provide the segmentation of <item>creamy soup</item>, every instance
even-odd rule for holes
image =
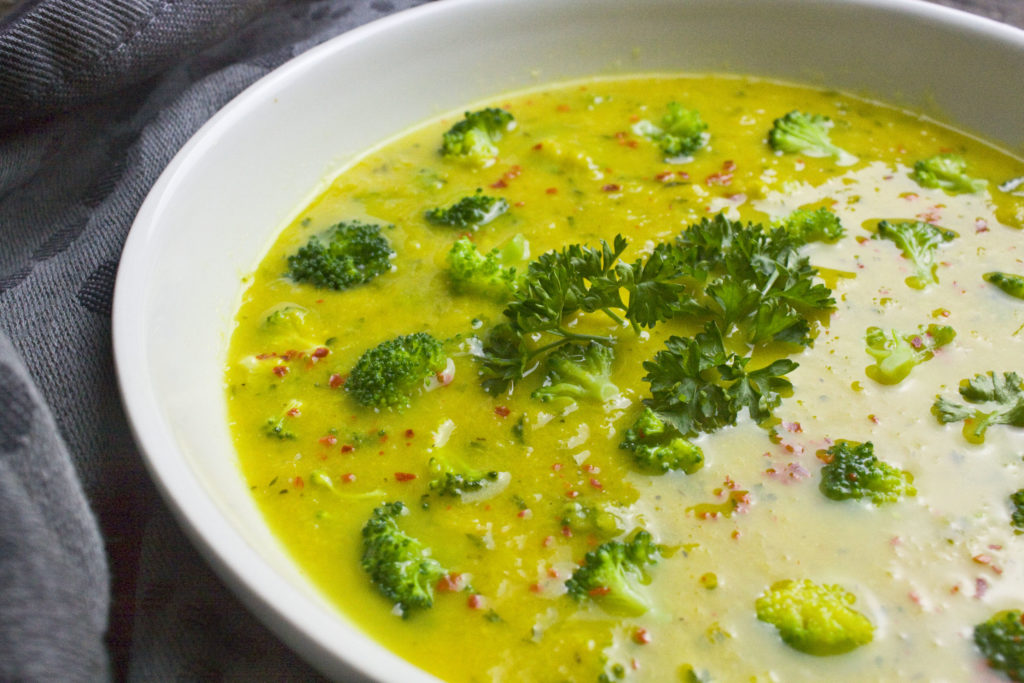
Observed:
[[[1001,407],[972,402],[958,392],[962,382],[984,376],[1008,387],[1012,407],[1024,372],[1024,300],[1014,295],[1015,278],[1024,276],[1024,163],[926,118],[839,93],[731,76],[635,77],[570,83],[506,97],[469,108],[494,108],[491,136],[462,136],[473,120],[461,111],[427,123],[368,152],[342,173],[287,227],[246,282],[224,374],[240,468],[269,524],[309,578],[352,620],[389,649],[446,681],[976,680],[1005,675],[989,668],[973,629],[999,611],[1024,607],[1024,541],[1016,535],[1012,494],[1024,487],[1024,416],[1011,414],[982,432],[973,410]],[[833,218],[841,233],[794,241],[784,251],[793,270],[805,258],[800,292],[769,294],[786,277],[796,277],[774,262],[746,317],[715,314],[741,305],[716,303],[743,277],[720,263],[703,281],[669,258],[669,311],[637,325],[639,290],[619,289],[623,308],[571,310],[556,322],[560,333],[534,332],[527,324],[511,331],[530,357],[511,377],[494,379],[495,328],[515,320],[505,313],[545,287],[538,256],[573,245],[625,244],[616,277],[640,277],[637,267],[722,227],[749,236],[795,229],[794,211]],[[702,368],[698,380],[710,393],[733,387],[729,400],[708,399],[696,419],[679,383],[658,392],[650,377],[694,347],[694,338],[710,344],[706,324],[722,332],[722,352],[745,373],[774,368],[777,382],[753,399],[720,412],[737,393],[723,370]],[[368,521],[402,505],[390,521],[412,540],[427,572],[431,605],[410,603],[381,587],[367,555]],[[425,377],[390,405],[362,405],[388,378],[354,372],[365,352],[397,338],[427,332],[441,350]],[[319,262],[303,250],[314,236],[324,247],[337,224],[364,226],[377,266],[311,274]],[[453,283],[452,248],[500,253],[502,268],[516,267],[489,288]],[[631,600],[616,600],[618,588],[580,568],[615,549],[629,555],[645,536],[655,550],[628,568]],[[550,369],[548,358],[602,345],[611,369],[595,389]],[[872,450],[888,470],[875,489],[861,490],[865,470],[840,470],[842,453]],[[838,624],[801,602],[800,589],[830,587]],[[635,426],[647,406],[676,442],[649,456],[654,428]],[[798,111],[831,146],[805,146],[806,130],[786,131]],[[477,473],[446,489],[442,463]],[[785,614],[784,590],[796,588],[797,616]],[[733,247],[720,239],[706,248],[711,261]],[[789,320],[773,325],[773,314],[788,310]],[[659,456],[685,453],[684,465]]]

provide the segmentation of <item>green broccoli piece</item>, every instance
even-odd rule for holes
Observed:
[[[1015,372],[1004,372],[1001,377],[991,371],[960,382],[959,393],[969,404],[975,404],[978,408],[953,402],[939,396],[932,407],[932,412],[937,418],[939,422],[944,424],[964,420],[963,434],[965,439],[971,443],[979,444],[983,442],[986,430],[993,424],[1005,424],[1018,427],[1024,427],[1024,387],[1020,378]]]
[[[546,364],[548,372],[544,384],[533,392],[532,397],[544,402],[564,398],[576,401],[581,399],[599,402],[604,402],[617,395],[620,389],[610,381],[611,367],[615,354],[611,347],[594,341],[590,341],[585,344],[567,344],[562,346],[548,356]]]
[[[315,316],[311,311],[300,305],[288,303],[282,303],[275,306],[265,313],[260,328],[270,340],[274,348],[284,350],[305,350],[320,346],[323,341],[313,336],[311,320]]]
[[[1011,524],[1015,529],[1015,533],[1024,533],[1024,489],[1020,489],[1010,495],[1011,515]]]
[[[994,285],[1007,294],[1016,298],[1024,300],[1024,276],[999,272],[990,272],[983,275],[984,280]]]
[[[364,352],[350,373],[344,387],[361,405],[381,408],[403,408],[409,405],[414,392],[422,387],[425,380],[437,374],[446,367],[447,360],[443,344],[428,333],[421,332],[390,339]]]
[[[465,159],[484,166],[493,161],[499,152],[495,144],[504,134],[515,126],[513,114],[498,108],[487,108],[473,112],[465,112],[465,118],[455,124],[443,135],[441,153],[444,157],[456,157]]]
[[[333,226],[321,235],[313,237],[295,253],[287,257],[289,278],[297,282],[310,284],[318,288],[340,291],[367,282],[391,269],[390,259],[394,254],[387,239],[380,232],[380,226],[356,221],[343,221]]]
[[[663,474],[671,470],[680,470],[688,474],[694,473],[705,464],[702,450],[682,435],[671,425],[662,420],[652,409],[646,407],[635,422],[624,434],[620,448],[631,452],[633,462],[643,471],[656,474]]]
[[[612,537],[623,533],[624,529],[621,517],[613,507],[608,505],[588,505],[575,500],[565,505],[560,521],[561,525],[568,528],[577,533],[589,533],[601,537]]]
[[[644,530],[638,530],[629,541],[607,541],[586,554],[582,564],[565,583],[569,595],[576,601],[593,600],[610,613],[635,616],[645,613],[651,606],[649,599],[642,590],[642,586],[648,581],[645,566],[657,564],[665,549],[654,542],[650,533]]]
[[[633,129],[634,133],[645,137],[658,144],[666,158],[673,158],[690,154],[703,146],[707,138],[705,134],[707,125],[702,119],[698,111],[684,108],[677,102],[669,102],[667,114],[661,118],[660,127],[645,119],[634,124]]]
[[[929,188],[940,188],[952,194],[978,192],[984,189],[988,183],[984,179],[972,178],[966,174],[966,160],[960,155],[949,153],[936,155],[916,162],[910,176],[920,185]]]
[[[486,254],[481,253],[473,242],[467,237],[463,237],[456,241],[448,254],[448,273],[453,286],[458,291],[474,292],[478,294],[503,301],[510,299],[519,290],[523,276],[512,264],[522,263],[528,258],[529,250],[528,243],[522,235],[517,234],[501,246],[493,249]]]
[[[1024,615],[1019,609],[998,612],[986,621],[976,626],[973,633],[975,643],[986,658],[990,667],[1003,672],[1013,681],[1024,681]]]
[[[303,402],[296,399],[291,399],[284,407],[280,414],[268,418],[263,427],[263,431],[266,436],[276,438],[282,440],[288,440],[295,439],[296,435],[289,426],[289,422],[294,418],[298,416]]]
[[[902,334],[894,330],[885,331],[877,327],[869,327],[866,331],[866,352],[876,360],[875,364],[867,367],[866,374],[872,379],[882,384],[890,385],[899,383],[908,376],[915,366],[933,358],[935,350],[948,344],[957,336],[953,327],[930,324],[926,328],[922,325],[916,333]]]
[[[506,212],[509,207],[507,199],[482,195],[482,190],[478,189],[476,194],[465,197],[450,206],[430,209],[425,214],[426,219],[432,224],[449,227],[474,230],[489,223]]]
[[[901,496],[916,496],[916,490],[912,485],[913,477],[910,473],[879,460],[873,453],[873,445],[871,441],[860,444],[839,440],[826,451],[831,460],[822,469],[822,478],[818,488],[824,495],[833,500],[860,499],[866,498],[877,505],[897,501]]]
[[[461,497],[465,494],[479,491],[497,482],[499,478],[499,472],[492,470],[479,470],[470,466],[465,463],[450,456],[440,454],[429,459],[428,465],[432,478],[428,484],[430,490],[442,496]]]
[[[431,557],[429,551],[416,539],[408,535],[399,528],[396,520],[407,512],[403,502],[387,502],[376,508],[362,530],[363,546],[361,566],[369,575],[372,582],[384,596],[396,602],[401,608],[403,618],[407,618],[412,610],[432,608],[435,587],[437,583],[447,572],[438,561]]]
[[[829,137],[829,130],[832,126],[831,120],[827,117],[815,114],[808,114],[798,111],[791,111],[782,117],[775,119],[767,140],[774,150],[792,154],[801,154],[811,157],[833,157],[844,163],[853,158],[849,153],[833,144]]]
[[[775,222],[776,227],[782,227],[794,242],[801,245],[813,242],[823,242],[832,243],[837,241],[844,235],[845,231],[836,215],[827,209],[823,207],[816,210],[798,209],[784,219]]]
[[[929,284],[939,282],[936,273],[935,252],[940,245],[958,237],[956,232],[919,221],[908,221],[892,223],[883,219],[878,225],[875,238],[892,241],[899,247],[905,257],[914,265],[915,273],[904,280],[906,284],[915,289],[923,289]]]
[[[838,585],[819,585],[805,578],[801,581],[786,580],[775,583],[758,598],[755,604],[758,619],[774,626],[785,643],[798,651],[817,656],[826,656],[843,654],[872,641],[874,627],[866,617],[852,607],[856,600],[855,596]]]

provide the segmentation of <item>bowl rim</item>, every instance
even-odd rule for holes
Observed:
[[[191,470],[176,445],[171,426],[164,419],[148,368],[147,346],[141,344],[147,301],[145,283],[154,258],[156,240],[167,226],[161,224],[161,215],[173,197],[180,179],[225,130],[236,124],[264,99],[305,72],[353,47],[409,24],[450,14],[456,15],[499,4],[493,0],[446,0],[407,9],[349,30],[298,55],[248,86],[202,125],[166,166],[142,203],[126,239],[116,279],[112,316],[112,334],[115,369],[128,423],[150,477],[185,534],[219,576],[264,624],[313,666],[333,675],[348,673],[383,680],[437,680],[385,649],[351,624],[338,625],[338,618],[312,609],[308,597],[280,577],[225,518],[196,473]],[[924,0],[819,0],[816,5],[852,5],[884,14],[905,16],[912,20],[926,20],[1007,45],[1024,53],[1024,31],[1004,23]],[[341,655],[335,646],[340,629],[345,639],[351,639],[360,657]],[[795,0],[760,0],[765,3],[795,6]],[[516,4],[528,7],[542,0],[515,0]],[[711,4],[709,0],[686,0],[686,4]],[[751,0],[725,0],[733,4]],[[670,0],[652,0],[659,5]]]

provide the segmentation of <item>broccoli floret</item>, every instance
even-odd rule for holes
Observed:
[[[441,151],[443,156],[463,158],[482,165],[492,162],[499,152],[495,144],[504,134],[515,126],[513,114],[498,108],[487,108],[473,112],[465,112],[465,118],[455,124],[443,136]]]
[[[319,346],[322,342],[313,336],[311,320],[315,315],[305,307],[295,304],[283,303],[275,306],[266,312],[260,327],[269,339],[274,349],[289,350],[304,350]]]
[[[1015,529],[1016,533],[1024,533],[1024,489],[1020,489],[1009,496],[1011,509],[1011,524]]]
[[[806,244],[812,242],[836,242],[846,233],[837,216],[826,208],[822,207],[816,210],[800,209],[796,210],[783,220],[776,222],[777,227],[782,227],[797,244]]]
[[[611,537],[619,535],[625,530],[620,516],[611,506],[603,505],[593,505],[583,504],[577,500],[567,504],[563,510],[560,522],[563,527],[567,527],[577,533],[591,533],[600,537]]]
[[[435,375],[446,367],[447,360],[443,344],[428,333],[421,332],[390,339],[364,352],[351,372],[344,387],[362,406],[404,408],[410,404],[412,396],[423,384],[426,379]]]
[[[397,518],[404,514],[407,507],[401,502],[387,502],[376,508],[362,530],[363,548],[361,566],[369,575],[372,582],[384,596],[396,602],[402,610],[403,618],[407,618],[412,610],[432,607],[435,587],[437,583],[447,572],[438,561],[431,557],[429,551],[416,539],[409,536],[398,527]]]
[[[666,158],[678,157],[692,153],[705,144],[707,124],[703,121],[698,111],[684,108],[677,102],[669,102],[668,111],[658,126],[647,120],[642,120],[633,125],[633,131],[657,143]]]
[[[586,554],[582,564],[565,583],[569,595],[577,601],[592,599],[610,613],[626,615],[641,615],[650,608],[650,601],[641,588],[648,580],[645,567],[658,563],[665,549],[654,542],[650,533],[640,529],[627,541],[607,541]]]
[[[919,185],[929,188],[940,188],[953,194],[964,193],[973,193],[983,190],[987,184],[986,180],[972,178],[966,174],[966,160],[960,155],[949,153],[936,155],[916,162],[911,176]]]
[[[285,405],[280,414],[268,418],[263,427],[263,431],[266,436],[284,440],[296,439],[296,435],[289,425],[290,421],[294,418],[298,416],[303,402],[296,399],[292,399]]]
[[[995,424],[1005,424],[1024,428],[1024,386],[1020,377],[1015,372],[1004,372],[1001,377],[991,371],[985,374],[980,374],[971,379],[960,381],[959,394],[969,403],[978,407],[953,402],[939,396],[931,409],[933,413],[942,424],[964,420],[963,435],[967,441],[978,444],[983,442],[987,428]]]
[[[937,248],[942,244],[950,241],[957,237],[956,232],[919,221],[908,221],[892,223],[883,219],[878,225],[875,238],[892,241],[899,247],[903,254],[914,265],[915,273],[904,280],[908,286],[920,290],[932,283],[939,283],[936,273],[937,267],[934,259]]]
[[[446,455],[438,455],[430,458],[428,465],[432,478],[429,482],[428,486],[430,490],[442,496],[461,497],[465,494],[479,491],[497,482],[499,478],[499,472],[492,470],[480,470],[472,467],[461,461]]]
[[[832,460],[822,468],[822,478],[818,488],[824,495],[832,500],[862,499],[866,498],[876,504],[896,502],[901,496],[916,496],[916,490],[912,484],[914,478],[910,473],[880,460],[874,455],[872,442],[857,444],[842,440],[837,442],[826,451]]]
[[[379,225],[364,223],[360,221],[344,221],[333,226],[320,236],[314,236],[294,254],[288,257],[288,275],[296,282],[311,284],[316,287],[341,291],[368,282],[391,269],[390,260],[394,253],[387,239],[381,234]]]
[[[603,402],[617,395],[620,391],[610,380],[611,369],[614,353],[611,347],[598,342],[590,341],[584,345],[574,344],[566,344],[547,357],[547,374],[544,385],[533,392],[532,397],[545,402],[560,398],[565,398],[575,401],[582,399],[592,401]]]
[[[485,196],[479,188],[476,194],[465,197],[450,206],[430,209],[425,214],[426,219],[432,224],[463,229],[476,229],[489,223],[507,211],[510,206],[505,198]]]
[[[890,385],[898,383],[908,376],[915,366],[933,358],[935,350],[948,344],[957,336],[953,327],[930,324],[926,328],[922,325],[916,333],[902,334],[894,330],[885,331],[877,327],[868,327],[865,337],[867,353],[875,359],[876,363],[866,369],[867,376],[880,383]]]
[[[518,290],[522,281],[522,272],[518,272],[513,264],[520,264],[528,258],[529,250],[528,243],[522,235],[516,235],[503,245],[495,248],[486,254],[481,253],[473,242],[466,237],[457,240],[448,254],[449,276],[455,289],[459,291],[474,292],[488,297],[505,301],[511,298]]]
[[[645,407],[633,426],[624,433],[620,448],[630,451],[634,462],[642,471],[657,474],[663,474],[671,470],[680,470],[690,475],[703,467],[704,459],[702,450],[683,436],[671,425],[659,418],[655,412]]]
[[[998,612],[986,621],[976,626],[973,633],[975,643],[986,658],[990,667],[1003,672],[1013,681],[1024,681],[1024,615],[1019,609]]]
[[[829,137],[829,130],[832,126],[831,120],[827,117],[815,114],[808,114],[798,111],[792,111],[775,120],[768,136],[768,142],[773,149],[786,153],[797,153],[812,157],[833,157],[844,163],[853,158],[849,153],[833,144]]]
[[[990,272],[983,275],[984,280],[994,285],[1007,294],[1016,298],[1024,300],[1024,276],[1000,272]]]
[[[801,581],[786,580],[775,583],[759,597],[755,603],[757,618],[776,627],[782,640],[792,648],[811,655],[822,656],[844,654],[873,640],[873,625],[865,616],[851,607],[857,598],[838,585],[819,585],[806,579]]]

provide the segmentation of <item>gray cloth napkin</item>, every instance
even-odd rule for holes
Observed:
[[[105,680],[314,679],[318,676],[245,612],[184,539],[149,481],[129,433],[116,388],[110,342],[111,296],[121,248],[137,209],[165,165],[195,131],[237,93],[287,59],[332,36],[423,0],[24,0],[0,22],[0,680]],[[1024,3],[1020,0],[937,0],[1024,27]]]

